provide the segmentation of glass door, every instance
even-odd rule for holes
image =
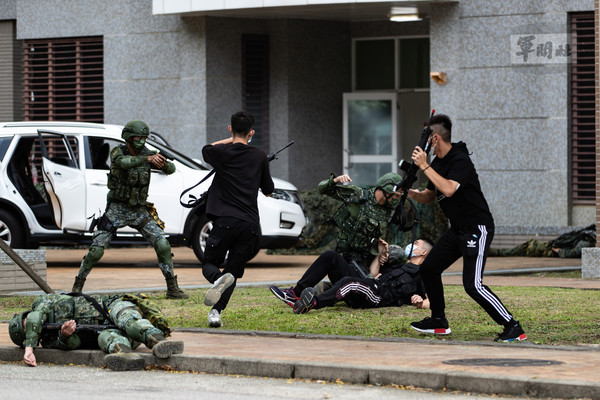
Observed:
[[[343,169],[352,179],[354,184],[361,185],[373,185],[380,176],[388,172],[397,172],[397,147],[398,118],[396,93],[344,93],[343,98],[343,116],[344,120],[343,127]]]

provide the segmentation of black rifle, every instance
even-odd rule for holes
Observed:
[[[190,194],[188,203],[183,203],[182,199],[184,195],[193,189],[201,184],[205,181],[217,171],[213,168],[202,180],[193,186],[183,191],[180,196],[180,205],[186,208],[194,208],[200,205],[207,200],[208,191],[203,192],[198,198]],[[295,144],[293,140],[286,145],[280,149],[267,155],[268,161],[270,162],[278,158],[278,154],[293,144]]]
[[[77,324],[76,327],[75,332],[95,332],[97,333],[107,329],[120,329],[116,325],[100,324]],[[42,330],[60,330],[63,324],[59,323],[43,323],[42,326]]]
[[[160,150],[158,153],[167,159],[171,161],[175,160],[174,159],[174,156],[170,153],[164,150]]]
[[[406,222],[406,213],[404,205],[407,199],[408,193],[414,183],[417,179],[416,175],[419,169],[417,165],[413,162],[407,163],[403,160],[399,162],[399,166],[404,173],[404,176],[401,182],[394,187],[394,192],[401,190],[402,194],[398,202],[395,206],[388,221],[389,222],[399,223],[402,230],[406,231],[410,229],[410,227],[405,227]],[[435,110],[432,110],[429,120],[426,126],[423,130],[418,145],[426,154],[429,154],[431,145],[429,139],[432,133],[430,126]],[[413,222],[412,226],[419,225],[419,220],[415,209],[415,219]],[[397,214],[399,208],[400,210],[400,218],[399,220]]]

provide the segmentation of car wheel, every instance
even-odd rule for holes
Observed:
[[[206,246],[206,240],[208,237],[213,226],[212,222],[204,214],[195,226],[193,231],[192,240],[192,247],[197,258],[202,262],[204,261],[204,253]]]
[[[4,210],[0,210],[0,238],[6,242],[11,248],[16,249],[20,249],[25,248],[25,244],[24,233],[21,227],[16,218]]]

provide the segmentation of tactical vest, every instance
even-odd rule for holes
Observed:
[[[344,203],[335,213],[333,220],[339,229],[337,246],[336,250],[341,253],[352,252],[357,252],[366,255],[377,255],[377,240],[385,234],[390,210],[382,206],[378,205],[375,199],[373,190],[364,189],[358,202]]]
[[[419,285],[420,279],[419,270],[419,266],[411,263],[407,263],[399,267],[397,267],[390,271],[383,274],[377,279],[381,284],[381,292],[383,299],[382,304],[391,305],[395,305],[410,304],[410,297],[414,294],[419,292]]]
[[[140,166],[127,169],[119,167],[113,163],[111,163],[110,173],[108,175],[108,185],[109,192],[107,196],[108,202],[117,201],[132,205],[146,205],[150,181],[151,171],[151,165],[148,163],[144,163]],[[125,157],[131,155],[126,145],[122,145],[112,151],[121,151]],[[147,156],[152,154],[145,147],[138,156]],[[113,158],[113,153],[110,157]]]

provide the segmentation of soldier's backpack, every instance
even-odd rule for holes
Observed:
[[[147,295],[141,293],[139,294],[127,294],[123,295],[122,300],[134,303],[140,311],[143,317],[151,322],[153,326],[154,326],[162,331],[165,337],[170,337],[171,331],[167,319],[159,308],[157,304],[150,300]]]

